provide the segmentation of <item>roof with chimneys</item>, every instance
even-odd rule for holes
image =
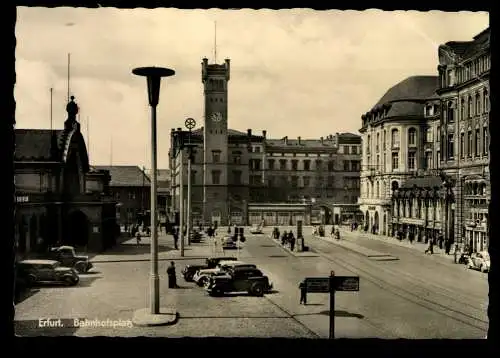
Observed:
[[[98,165],[92,167],[99,170],[108,170],[110,174],[111,178],[110,185],[112,187],[135,187],[150,186],[150,182],[149,178],[142,170],[139,166],[124,165],[110,166],[102,166]]]

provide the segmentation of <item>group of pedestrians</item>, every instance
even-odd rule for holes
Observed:
[[[280,233],[279,228],[275,227],[273,231],[273,238],[277,240],[281,240],[281,242],[282,246],[287,247],[292,251],[295,251],[296,239],[292,231],[290,229],[290,232],[284,231],[280,237]]]

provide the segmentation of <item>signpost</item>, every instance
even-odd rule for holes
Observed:
[[[329,338],[334,340],[335,334],[335,295],[336,291],[347,292],[359,292],[359,276],[335,276],[335,272],[331,271],[330,277],[313,277],[305,278],[306,291],[309,293],[329,293],[330,295],[329,329]]]

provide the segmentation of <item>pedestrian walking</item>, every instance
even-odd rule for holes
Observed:
[[[290,239],[290,250],[293,251],[294,251],[296,240],[293,234],[293,232],[290,232],[289,241]]]
[[[179,288],[179,287],[176,282],[176,274],[175,265],[174,261],[171,261],[171,263],[169,267],[167,268],[168,284],[168,288]]]
[[[336,240],[340,240],[340,232],[337,228],[337,230],[335,230],[334,235],[334,237]]]
[[[284,246],[286,242],[288,235],[287,231],[285,230],[282,235],[281,240],[281,244]]]
[[[141,232],[140,234],[139,230],[137,230],[135,235],[136,239],[136,243],[138,247],[139,246],[141,242]]]
[[[445,243],[445,254],[448,255],[450,254],[451,247],[451,243],[450,240],[446,240]]]
[[[433,240],[429,240],[428,248],[425,250],[425,254],[431,254],[431,255],[433,254],[433,250],[434,244]]]
[[[304,280],[299,283],[300,294],[300,304],[308,305],[307,304],[307,289],[305,280]]]
[[[174,227],[173,232],[174,247],[175,250],[178,250],[178,248],[179,232],[177,228],[175,228]]]

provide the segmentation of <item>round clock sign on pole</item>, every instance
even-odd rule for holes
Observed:
[[[187,129],[192,130],[196,125],[196,121],[192,118],[187,118],[185,121],[185,125]]]

